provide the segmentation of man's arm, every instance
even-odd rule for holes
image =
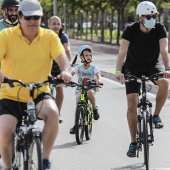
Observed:
[[[121,43],[118,56],[116,64],[116,69],[115,76],[117,80],[118,80],[123,84],[125,80],[124,81],[124,76],[121,72],[123,63],[128,50],[128,49],[130,42],[124,39],[123,40],[122,38]]]
[[[124,39],[123,40],[122,38],[121,43],[118,56],[116,64],[116,71],[121,71],[124,60],[127,53],[127,52],[130,42]]]
[[[168,51],[168,39],[167,38],[163,38],[159,40],[160,47],[160,51],[164,65],[165,65],[165,69],[167,67],[170,67],[170,61]]]
[[[56,61],[59,66],[59,67],[61,71],[61,72],[58,78],[59,78],[63,79],[65,83],[66,83],[70,82],[72,77],[71,72],[71,67],[68,59],[66,55],[67,54],[61,54],[60,56],[56,57],[55,61]]]
[[[168,39],[167,38],[163,38],[159,40],[160,47],[160,51],[164,65],[165,65],[165,69],[168,70],[164,72],[164,78],[169,78],[170,74],[170,61],[168,51]]]
[[[64,48],[69,61],[71,64],[72,58],[70,50],[70,44],[68,43],[64,43],[63,46]]]

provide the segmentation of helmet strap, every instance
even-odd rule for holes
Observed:
[[[5,11],[5,16],[8,16],[6,17],[8,18],[5,17],[4,20],[7,24],[16,26],[18,23],[18,19],[15,20],[17,21],[12,22],[11,18],[10,20],[10,15],[8,13],[8,7]],[[16,14],[16,16],[17,16],[17,15]]]
[[[18,23],[18,18],[15,22],[11,22],[8,18],[5,18],[4,21],[8,24],[16,26]]]
[[[149,31],[149,29],[144,25],[142,21],[139,20],[139,24],[140,22],[146,29],[146,33],[150,32]]]
[[[84,56],[85,55],[82,55],[84,59],[84,61],[82,60],[81,62],[85,64],[86,67],[87,65],[88,64],[92,62],[91,60],[90,62],[86,61],[86,60]]]

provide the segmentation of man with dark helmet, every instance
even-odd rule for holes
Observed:
[[[2,0],[1,6],[3,17],[2,21],[1,19],[0,22],[0,31],[5,28],[16,26],[18,23],[18,18],[17,13],[20,2],[19,0]]]

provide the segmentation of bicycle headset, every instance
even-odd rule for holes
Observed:
[[[90,50],[92,55],[93,55],[93,50],[91,46],[87,45],[84,45],[80,47],[78,51],[78,55],[81,56],[83,56],[84,60],[85,61],[80,61],[86,65],[92,62],[91,60],[90,62],[86,61],[84,56],[83,51],[87,49]]]
[[[141,17],[141,16],[148,15],[157,15],[157,8],[156,7],[152,2],[148,1],[144,1],[140,3],[139,3],[136,9],[136,11],[137,15]],[[139,21],[146,29],[148,32],[148,29],[142,21]],[[152,18],[148,19],[149,20]]]
[[[2,0],[1,7],[1,9],[5,11],[5,16],[3,14],[4,20],[7,24],[14,25],[14,26],[18,24],[18,19],[15,20],[17,21],[12,21],[11,18],[12,15],[9,15],[8,12],[8,8],[11,7],[16,7],[14,6],[19,7],[20,1],[18,0]],[[7,17],[6,19],[5,17],[6,15]],[[16,15],[15,15],[16,17],[18,16]]]

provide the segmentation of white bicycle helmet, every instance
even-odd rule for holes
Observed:
[[[93,54],[93,50],[91,46],[87,45],[84,45],[80,47],[78,51],[78,55],[80,56],[82,52],[86,49],[90,49],[92,54]]]
[[[144,1],[140,3],[139,3],[136,10],[137,15],[142,16],[143,15],[156,14],[157,12],[157,8],[156,7],[152,2],[148,1]]]

